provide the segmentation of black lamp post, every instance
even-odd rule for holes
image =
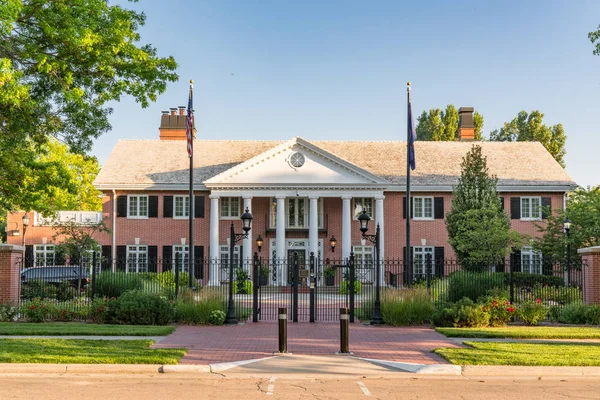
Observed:
[[[368,240],[375,245],[376,283],[376,296],[373,313],[371,321],[371,325],[380,325],[384,323],[381,313],[380,304],[380,262],[379,258],[380,248],[380,227],[378,223],[375,235],[367,235],[368,228],[368,224],[371,218],[367,215],[364,209],[358,218],[363,239]]]
[[[25,244],[25,236],[26,230],[29,225],[30,221],[30,217],[29,216],[26,212],[22,219],[23,229],[22,245],[24,246]]]
[[[233,298],[234,272],[234,250],[235,244],[244,239],[248,238],[248,233],[251,229],[251,224],[253,217],[249,212],[248,207],[241,217],[244,233],[235,233],[233,222],[230,228],[230,246],[229,261],[230,265],[229,272],[229,291],[228,310],[225,322],[225,324],[238,324],[235,314]]]
[[[567,247],[567,283],[569,286],[570,282],[571,259],[570,248],[570,242],[569,237],[571,225],[571,221],[566,217],[563,223],[564,231],[566,235]]]
[[[331,239],[330,237],[330,241],[331,251],[334,252],[335,250],[335,248],[337,244],[337,242],[336,238],[332,235]]]

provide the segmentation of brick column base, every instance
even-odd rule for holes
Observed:
[[[587,304],[596,304],[600,305],[600,246],[578,249],[578,253],[581,255],[584,267],[583,276],[584,280],[583,293],[583,301]]]
[[[21,279],[20,281],[21,264],[24,254],[24,247],[15,245],[4,244],[0,244],[0,304],[11,303],[15,305],[19,305],[20,293],[20,289]]]

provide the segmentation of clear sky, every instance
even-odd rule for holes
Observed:
[[[483,1],[235,0],[141,0],[137,3],[119,3],[147,13],[146,25],[141,29],[142,42],[157,46],[160,56],[173,55],[178,63],[179,82],[171,84],[157,102],[144,110],[129,97],[113,105],[114,112],[109,119],[114,129],[98,138],[92,151],[103,164],[118,139],[157,139],[161,110],[187,104],[189,79],[195,80],[194,103],[198,139],[287,140],[294,136],[324,140],[406,140],[406,81],[412,81],[412,102],[415,116],[430,108],[444,108],[449,102],[457,106],[472,106],[485,117],[484,135],[515,117],[520,110],[540,109],[547,124],[563,123],[567,137],[566,171],[581,186],[600,184],[600,57],[592,54],[593,46],[586,35],[600,25],[600,1]]]

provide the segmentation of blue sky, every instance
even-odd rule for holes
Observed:
[[[158,139],[160,111],[187,103],[189,79],[195,80],[194,103],[198,139],[286,140],[296,135],[308,139],[345,140],[406,140],[406,82],[411,80],[413,110],[417,116],[426,108],[444,108],[449,102],[457,106],[472,106],[485,116],[485,135],[515,117],[520,110],[540,109],[547,124],[563,123],[567,137],[566,170],[577,183],[584,186],[600,184],[600,158],[596,155],[600,146],[600,57],[592,55],[593,46],[586,35],[600,25],[600,1],[509,1],[497,2],[467,1],[216,0],[176,1],[141,0],[126,7],[145,11],[147,23],[141,30],[142,42],[157,46],[160,56],[173,55],[178,63],[179,82],[171,84],[155,104],[143,109],[128,97],[110,106],[115,108],[110,120],[114,129],[98,138],[92,152],[103,163],[118,139]]]

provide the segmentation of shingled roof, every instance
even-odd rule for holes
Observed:
[[[189,181],[189,161],[187,157],[185,141],[146,140],[120,140],[114,148],[95,181],[95,185],[102,190],[126,186],[151,188],[156,185],[186,185]],[[499,189],[519,186],[523,191],[528,187],[540,189],[547,188],[557,190],[575,187],[575,183],[539,142],[476,142],[482,149],[487,158],[489,171],[499,178]],[[362,141],[309,141],[313,144],[334,155],[389,181],[391,188],[401,189],[406,184],[406,142]],[[458,183],[462,158],[470,149],[474,142],[435,142],[417,141],[415,145],[417,167],[411,174],[411,183],[416,189],[430,187],[439,190],[447,190]],[[194,182],[200,186],[203,182],[284,142],[281,141],[202,140],[196,140],[194,144]]]

